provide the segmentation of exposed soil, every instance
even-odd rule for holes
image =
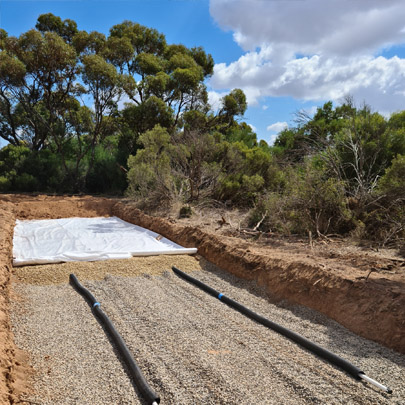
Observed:
[[[272,235],[262,235],[258,240],[246,239],[245,234],[239,232],[239,222],[236,218],[231,220],[223,212],[212,210],[198,214],[190,219],[180,220],[174,217],[151,217],[134,208],[130,201],[86,196],[49,196],[1,195],[0,200],[0,324],[0,403],[17,403],[29,373],[27,356],[16,348],[10,326],[9,309],[12,296],[11,284],[12,236],[15,218],[28,219],[105,216],[115,215],[125,220],[150,229],[186,247],[195,246],[203,257],[224,270],[244,279],[253,280],[271,292],[274,299],[287,299],[291,302],[304,305],[316,310],[335,320],[358,335],[378,342],[401,353],[405,353],[405,260],[392,250],[374,251],[369,248],[360,248],[341,240],[317,242],[310,244],[305,240],[288,241]]]

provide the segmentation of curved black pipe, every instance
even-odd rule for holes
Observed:
[[[322,347],[316,344],[302,336],[282,326],[259,315],[235,301],[220,293],[207,285],[183,272],[174,266],[171,268],[177,275],[189,282],[197,286],[209,294],[219,299],[226,304],[259,323],[279,333],[302,346],[322,358],[339,367],[347,372],[355,378],[359,380],[364,372],[348,361],[342,358]]]
[[[74,274],[70,274],[70,282],[77,292],[84,297],[84,298],[90,306],[95,316],[106,330],[128,368],[133,379],[138,389],[149,404],[160,404],[160,398],[152,389],[148,384],[141,371],[133,358],[124,341],[120,335],[116,330],[107,315],[101,310],[100,305],[90,291],[81,285],[77,278]]]

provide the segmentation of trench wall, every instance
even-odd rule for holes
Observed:
[[[112,208],[112,213],[124,220],[152,230],[186,247],[197,247],[200,255],[217,266],[241,278],[257,281],[259,285],[264,285],[276,298],[307,306],[320,312],[335,320],[355,333],[366,338],[405,354],[405,286],[392,287],[377,282],[338,277],[321,267],[300,259],[293,260],[289,259],[256,255],[251,254],[247,249],[234,248],[222,241],[219,237],[205,233],[198,228],[179,226],[164,219],[149,216],[125,203],[119,202]]]
[[[15,213],[13,204],[6,202],[2,202],[0,208],[0,404],[15,403],[18,397],[17,393],[24,389],[24,380],[18,377],[20,373],[24,373],[22,362],[23,352],[17,349],[15,345],[11,328],[9,313],[9,308],[11,293],[12,257],[12,244],[13,230],[15,222]]]

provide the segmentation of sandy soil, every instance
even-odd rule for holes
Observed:
[[[305,240],[286,241],[273,235],[264,235],[257,241],[247,240],[238,230],[239,222],[225,217],[226,224],[223,220],[224,213],[209,211],[191,219],[180,220],[172,216],[167,218],[151,217],[137,210],[127,201],[86,196],[73,196],[67,197],[47,196],[1,195],[0,200],[0,313],[1,330],[0,335],[0,403],[16,403],[29,374],[28,363],[24,353],[16,348],[10,326],[9,310],[10,302],[13,298],[10,279],[13,270],[11,265],[12,245],[12,234],[15,218],[32,219],[78,216],[103,216],[116,215],[125,220],[151,229],[187,247],[196,246],[202,256],[219,267],[239,277],[255,281],[272,293],[273,300],[288,299],[291,303],[303,304],[320,312],[335,320],[357,334],[380,343],[401,353],[405,352],[405,260],[394,251],[386,250],[377,252],[367,248],[359,248],[342,241],[315,242],[311,245]]]

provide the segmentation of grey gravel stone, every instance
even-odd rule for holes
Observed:
[[[162,404],[405,404],[405,357],[370,341],[358,337],[335,322],[312,310],[283,302],[275,305],[263,290],[253,284],[236,278],[211,266],[205,266],[208,270],[192,272],[192,275],[258,313],[305,336],[359,366],[366,374],[393,389],[393,394],[389,395],[363,382],[359,382],[283,337],[247,318],[168,271],[159,276],[141,275],[136,277],[106,276],[103,280],[82,282],[89,288],[124,339],[149,383],[161,397]],[[23,297],[23,302],[13,303],[12,318],[17,345],[31,353],[32,363],[36,370],[35,383],[36,394],[28,399],[41,404],[143,404],[109,341],[83,298],[68,285],[34,285],[19,283],[14,286],[17,294]]]

